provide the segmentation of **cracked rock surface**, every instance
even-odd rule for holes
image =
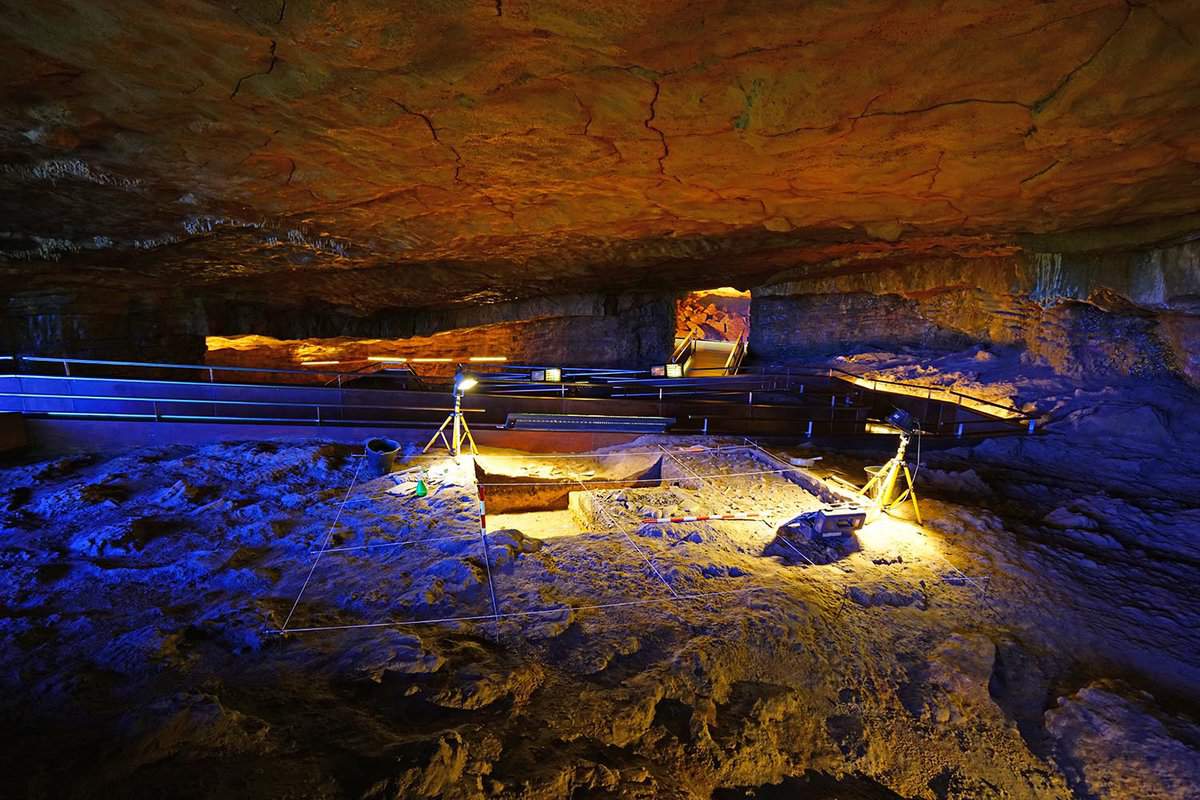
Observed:
[[[1200,196],[1200,9],[1188,0],[868,4],[541,2],[392,4],[271,0],[178,4],[66,1],[1,4],[0,41],[5,67],[0,83],[0,267],[12,285],[59,286],[69,273],[86,285],[190,286],[216,298],[268,299],[281,306],[320,302],[366,310],[562,293],[665,285],[749,285],[776,270],[856,252],[1006,254],[1021,237],[1116,227],[1124,241],[1155,241],[1196,228]]]

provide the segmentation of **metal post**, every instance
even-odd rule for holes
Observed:
[[[458,459],[460,447],[461,407],[461,393],[455,390],[454,397],[453,423],[452,444],[451,451],[453,458]]]
[[[955,435],[957,439],[963,437],[964,427],[964,423],[959,422],[957,426]]]
[[[69,365],[66,359],[63,359],[62,362],[64,369],[64,373],[66,377],[70,377],[70,370]]]
[[[319,427],[321,424],[321,409],[320,405],[315,406],[316,414],[316,423]]]
[[[214,371],[212,367],[208,367],[208,373],[210,384],[215,382],[214,377]]]
[[[1036,421],[1034,419],[1030,419],[1028,423],[1028,428],[1027,433],[1030,434],[1034,433]]]
[[[806,437],[811,438],[813,434],[813,430],[814,424],[812,420],[809,420],[807,426]]]

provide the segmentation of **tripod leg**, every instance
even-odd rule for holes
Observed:
[[[913,508],[915,518],[918,525],[923,525],[921,517],[912,476],[906,464],[904,466],[904,472],[908,488],[909,498]]]
[[[451,418],[448,417],[437,430],[422,450],[422,453],[427,452],[433,445],[441,434],[443,441],[446,441],[444,435],[442,435],[444,430],[450,421]]]
[[[478,455],[478,450],[472,434],[467,424],[465,416],[462,421],[462,427],[466,440],[469,442],[472,455]]]

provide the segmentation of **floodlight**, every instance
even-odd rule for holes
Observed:
[[[475,388],[478,384],[478,379],[469,373],[458,372],[456,375],[454,384],[455,392],[460,394]]]
[[[665,365],[665,373],[667,378],[679,378],[683,377],[683,365],[678,363],[673,363]]]
[[[454,403],[452,412],[441,425],[426,445],[422,452],[426,452],[439,437],[453,456],[457,459],[465,442],[469,444],[472,454],[477,454],[477,448],[461,408],[461,402],[465,393],[478,385],[477,377],[459,367],[455,374],[453,386],[453,395]],[[445,437],[445,429],[450,426],[452,432],[450,438]]]
[[[545,371],[545,382],[561,382],[562,378],[561,368],[547,368]]]
[[[894,408],[893,412],[887,416],[886,421],[899,430],[910,435],[918,431],[918,425],[911,413],[903,409],[898,408]]]

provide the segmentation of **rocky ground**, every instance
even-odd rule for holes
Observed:
[[[314,441],[153,448],[10,465],[0,473],[3,715],[9,722],[0,759],[15,796],[529,797],[1186,798],[1200,782],[1197,556],[1197,469],[1165,454],[1195,450],[1184,418],[1121,398],[1062,409],[1046,434],[923,454],[924,530],[902,519],[881,519],[828,564],[814,565],[778,546],[776,526],[819,500],[760,453],[698,441],[644,439],[601,457],[518,459],[497,451],[480,458],[482,473],[442,460],[410,460],[391,476],[371,476],[353,448]],[[579,482],[568,523],[542,532],[518,511],[480,538],[476,482],[495,495],[517,479],[541,481],[541,497],[559,496],[545,485]],[[667,513],[759,512],[765,520],[647,526],[638,520],[649,510]],[[813,470],[855,472],[878,455],[828,454]],[[1159,404],[1190,400],[1159,391]],[[433,491],[416,496],[421,476]]]

